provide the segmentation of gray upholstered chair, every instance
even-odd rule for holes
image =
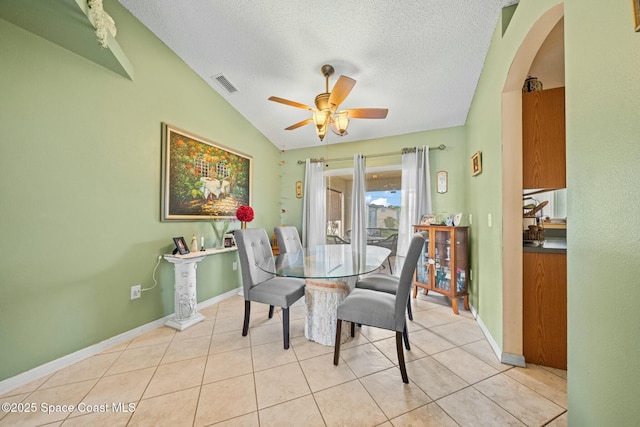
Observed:
[[[274,228],[274,232],[276,236],[278,247],[281,253],[297,252],[301,250],[302,246],[300,238],[296,227],[292,226],[279,226]]]
[[[275,274],[269,273],[257,266],[262,265],[265,269],[275,271],[274,261],[269,237],[264,229],[242,229],[234,233],[239,256],[242,276],[245,303],[244,322],[242,335],[246,336],[249,328],[251,301],[258,302],[270,305],[269,318],[273,316],[274,305],[282,308],[283,324],[283,340],[285,349],[289,349],[289,307],[305,294],[305,283],[303,279],[276,277]]]
[[[404,333],[406,329],[406,319],[405,312],[416,265],[423,247],[425,239],[424,233],[416,233],[412,238],[400,276],[397,289],[395,294],[366,289],[357,288],[352,291],[338,307],[337,312],[336,338],[334,353],[334,365],[338,365],[339,359],[341,329],[343,320],[352,322],[351,334],[354,334],[353,324],[360,324],[395,331],[396,335],[396,346],[399,366],[404,384],[408,383],[402,343]]]
[[[395,294],[398,287],[399,277],[388,274],[380,273],[372,273],[359,278],[355,286],[356,288],[369,289],[386,293]],[[394,242],[393,245],[392,252],[387,259],[388,261],[391,256],[395,254],[397,246],[397,233],[392,236]],[[411,302],[409,298],[407,301],[407,313],[410,320],[413,320]],[[409,349],[407,336],[404,337],[407,342],[407,349]]]

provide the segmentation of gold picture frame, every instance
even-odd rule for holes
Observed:
[[[632,0],[633,2],[634,20],[635,30],[636,32],[640,32],[640,0]]]
[[[169,221],[229,219],[235,218],[236,209],[240,206],[251,206],[252,172],[253,160],[250,156],[168,124],[162,122],[162,160],[161,183],[162,187],[161,208],[161,221]]]
[[[448,173],[445,171],[438,171],[436,175],[437,193],[446,193],[448,190]]]
[[[482,162],[481,153],[482,152],[478,151],[471,157],[471,168],[472,176],[476,176],[482,172]]]

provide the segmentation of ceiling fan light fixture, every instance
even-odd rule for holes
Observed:
[[[322,142],[326,134],[327,129],[328,127],[326,123],[324,126],[320,127],[317,128],[317,135],[319,138],[321,142]]]
[[[325,111],[315,111],[313,114],[313,119],[315,124],[318,131],[322,128],[326,126],[329,120],[329,114]]]
[[[346,131],[349,124],[348,114],[347,111],[342,111],[338,113],[333,117],[333,124],[335,124],[336,131],[340,136],[344,135]]]
[[[385,119],[389,110],[381,108],[361,108],[336,111],[354,87],[356,81],[349,77],[342,75],[338,78],[331,91],[329,91],[329,77],[334,74],[334,68],[328,64],[322,66],[321,70],[325,80],[325,92],[318,94],[315,98],[315,108],[301,103],[273,96],[269,97],[268,100],[313,112],[312,116],[302,121],[289,126],[284,130],[293,130],[313,122],[316,126],[316,132],[321,142],[329,128],[339,136],[347,135],[347,128],[351,119]]]

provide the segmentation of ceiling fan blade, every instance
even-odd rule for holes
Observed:
[[[388,109],[380,108],[360,108],[356,109],[350,109],[346,110],[349,118],[360,119],[382,119],[386,118],[388,113]]]
[[[335,84],[332,90],[328,101],[329,105],[333,105],[333,110],[337,109],[338,107],[350,93],[356,82],[355,80],[346,76],[341,75],[338,80]]]
[[[290,126],[284,129],[287,130],[293,130],[313,122],[313,118],[309,118]]]
[[[280,103],[294,107],[309,110],[313,110],[313,108],[304,104],[282,98],[272,96],[268,98],[268,100]]]

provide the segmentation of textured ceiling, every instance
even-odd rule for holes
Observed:
[[[239,1],[171,0],[119,0],[131,13],[155,34],[277,147],[282,150],[320,145],[312,124],[288,132],[284,128],[310,117],[309,111],[267,101],[271,95],[313,106],[314,97],[325,90],[325,82],[319,68],[324,64],[332,64],[337,72],[329,81],[330,91],[339,74],[346,75],[358,81],[340,108],[389,108],[389,114],[385,120],[353,119],[346,135],[341,137],[329,132],[323,143],[330,144],[390,136],[462,125],[465,120],[501,9],[518,0],[374,0],[346,1],[272,0]],[[239,90],[229,95],[212,77],[222,74]]]

